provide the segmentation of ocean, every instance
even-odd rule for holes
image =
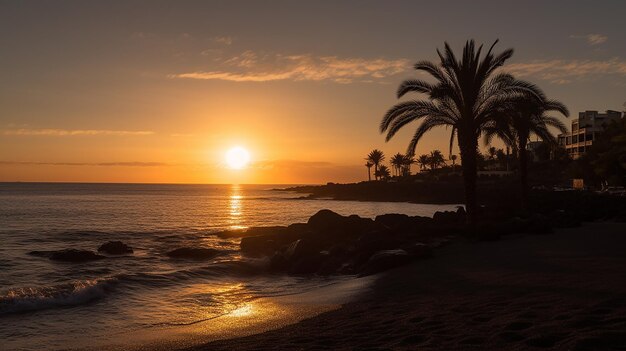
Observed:
[[[263,269],[266,260],[243,257],[239,251],[239,239],[223,239],[213,234],[221,230],[304,222],[320,209],[327,208],[344,215],[357,214],[366,218],[389,213],[429,216],[438,210],[454,209],[455,205],[444,205],[295,199],[303,194],[272,190],[285,187],[278,185],[188,185],[41,183],[0,183],[0,342],[2,350],[68,349],[111,344],[116,339],[127,339],[129,335],[150,335],[149,330],[167,331],[190,325],[209,325],[220,316],[240,313],[250,303],[259,299],[308,293],[353,277],[294,277],[266,273]],[[82,263],[63,263],[28,254],[32,251],[45,251],[72,248],[96,251],[102,243],[118,239],[133,247],[135,254]],[[166,251],[185,246],[208,247],[220,250],[223,254],[210,261],[172,260],[165,255]],[[160,333],[152,333],[156,339]]]

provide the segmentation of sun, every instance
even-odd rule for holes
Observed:
[[[242,169],[246,167],[250,160],[250,155],[248,151],[244,148],[239,146],[229,149],[225,156],[227,165],[232,169]]]

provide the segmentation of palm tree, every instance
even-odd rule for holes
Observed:
[[[433,170],[440,167],[441,165],[445,164],[445,160],[442,153],[438,150],[433,150],[435,151],[431,151],[430,157],[429,157],[431,169]]]
[[[421,61],[413,65],[415,69],[429,74],[434,77],[436,83],[430,83],[422,80],[412,79],[402,82],[397,91],[398,98],[410,92],[426,94],[427,99],[407,101],[396,104],[384,116],[380,125],[380,132],[387,132],[386,140],[390,140],[402,127],[414,121],[422,120],[409,144],[407,153],[412,153],[425,133],[437,126],[451,126],[450,147],[456,138],[460,150],[464,181],[466,209],[471,230],[475,229],[477,204],[476,193],[478,140],[485,127],[495,119],[499,117],[498,110],[515,95],[527,92],[533,85],[526,82],[517,80],[509,74],[494,72],[512,56],[513,50],[509,49],[497,55],[491,52],[498,41],[494,43],[485,55],[481,57],[482,45],[476,50],[474,40],[466,41],[462,57],[458,60],[447,42],[444,52],[437,51],[440,60],[438,64],[428,61]]]
[[[420,168],[422,171],[426,169],[430,162],[429,157],[429,155],[424,154],[418,157],[417,163],[420,165]]]
[[[390,177],[390,173],[389,168],[385,165],[380,165],[378,169],[375,174],[379,179],[384,180],[388,179]]]
[[[450,161],[452,161],[452,167],[454,171],[456,163],[457,157],[457,155],[453,154],[451,155],[450,156]]]
[[[564,104],[556,100],[549,100],[538,87],[535,87],[533,93],[519,96],[508,104],[502,111],[504,118],[496,121],[491,127],[487,128],[485,136],[485,143],[489,143],[493,136],[497,136],[501,139],[517,153],[519,165],[521,204],[522,210],[526,211],[528,207],[528,184],[527,153],[526,146],[532,134],[551,145],[558,145],[557,140],[548,128],[553,127],[564,133],[568,132],[566,126],[556,117],[550,116],[546,113],[557,112],[567,117],[570,113]]]
[[[402,170],[402,175],[405,176],[409,176],[411,173],[411,165],[415,163],[416,163],[416,161],[413,155],[407,154],[409,155],[404,155],[403,159]]]
[[[391,165],[393,166],[393,170],[398,177],[400,175],[400,171],[403,165],[405,160],[404,161],[405,156],[400,153],[396,153],[390,160]]]
[[[368,181],[371,181],[371,168],[373,165],[374,164],[369,161],[367,161],[365,165],[366,168],[367,166],[368,172]]]
[[[375,178],[378,179],[377,171],[379,170],[379,166],[381,162],[385,159],[384,153],[380,150],[376,149],[373,149],[368,155],[366,159],[374,165],[375,170],[374,175],[375,173]]]

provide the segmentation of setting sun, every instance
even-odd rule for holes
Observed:
[[[250,155],[248,151],[244,148],[240,147],[234,147],[227,152],[225,157],[228,167],[232,169],[242,169],[246,167],[250,160]]]

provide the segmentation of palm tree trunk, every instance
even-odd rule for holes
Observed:
[[[476,190],[477,174],[477,139],[475,138],[467,140],[461,140],[461,135],[459,135],[459,146],[461,157],[461,163],[464,182],[466,211],[467,215],[467,223],[469,227],[470,234],[474,234],[476,230],[477,218],[477,194]]]
[[[368,181],[372,182],[371,181],[371,167],[368,167]]]
[[[520,183],[521,187],[520,191],[521,199],[521,208],[525,213],[528,209],[528,196],[529,192],[528,185],[527,155],[526,148],[527,141],[525,140],[519,140],[519,151],[518,151]]]

